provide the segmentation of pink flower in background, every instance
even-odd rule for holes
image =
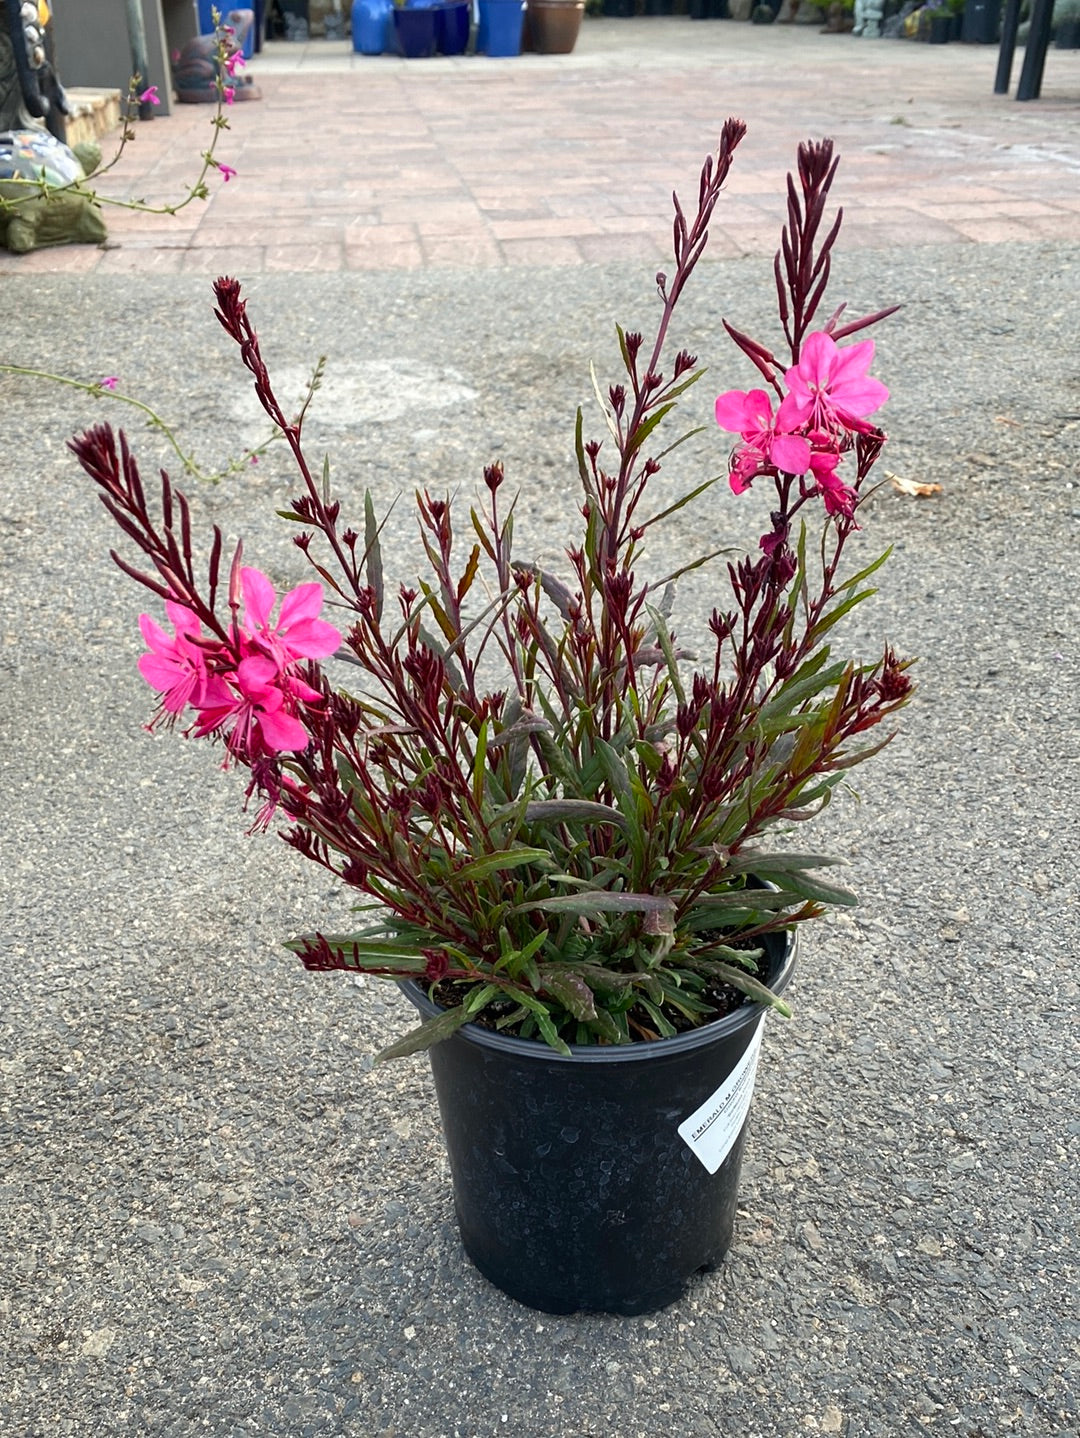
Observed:
[[[99,381],[99,387],[104,390],[115,391],[119,383],[119,376],[106,376]]]
[[[281,670],[302,658],[319,660],[332,654],[341,646],[341,635],[334,626],[318,617],[323,601],[323,586],[316,582],[299,585],[282,597],[276,624],[271,624],[270,617],[276,598],[274,587],[263,573],[251,567],[243,567],[240,574],[244,608],[244,629],[241,635],[274,660]]]
[[[151,85],[141,93],[138,97],[140,103],[147,103],[153,106],[158,106],[161,102],[156,85]]]
[[[779,421],[779,413],[774,420],[771,398],[765,390],[754,390],[749,392],[729,391],[718,397],[715,403],[716,421],[721,428],[739,434],[743,442],[733,457],[730,478],[731,489],[737,494],[744,492],[758,473],[770,467],[795,475],[804,474],[810,465],[811,450],[807,439],[784,430]]]
[[[217,162],[217,167],[221,173],[225,184],[237,175],[236,169],[222,162]]]
[[[789,392],[782,402],[777,417],[777,427],[782,430],[797,429],[808,423],[819,429],[867,431],[865,419],[888,399],[888,387],[867,374],[874,355],[874,341],[868,340],[841,349],[826,332],[814,332],[803,342],[799,362],[785,373],[785,379]]]
[[[147,614],[139,615],[140,629],[150,651],[138,660],[138,667],[145,680],[162,695],[162,709],[169,714],[180,714],[189,703],[197,707],[207,702],[220,702],[229,694],[224,681],[208,672],[206,648],[195,641],[201,637],[201,625],[189,609],[175,602],[167,602],[166,610],[175,632],[171,637]]]

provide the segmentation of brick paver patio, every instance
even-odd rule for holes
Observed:
[[[709,246],[713,258],[772,252],[781,220],[782,182],[799,138],[830,134],[842,152],[846,247],[1080,238],[1080,51],[1050,51],[1041,100],[1025,104],[992,94],[996,47],[864,40],[803,27],[693,22],[680,18],[588,19],[573,55],[415,60],[354,55],[347,42],[273,43],[249,67],[265,98],[232,108],[218,156],[239,172],[230,184],[211,176],[212,196],[173,219],[110,209],[108,246],[58,248],[20,257],[0,253],[0,272],[239,272],[554,265],[667,256],[671,187],[693,191],[698,167],[727,114],[741,115],[750,126]],[[210,107],[182,106],[173,115],[136,125],[137,137],[101,189],[166,204],[180,198],[212,133]]]

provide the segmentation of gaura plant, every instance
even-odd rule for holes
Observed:
[[[187,500],[162,473],[159,513],[152,513],[127,439],[100,424],[71,443],[120,529],[145,556],[141,570],[113,552],[117,565],[164,602],[170,630],[144,614],[142,673],[161,698],[154,721],[221,744],[226,764],[245,768],[261,827],[280,817],[285,842],[356,890],[361,924],[353,933],[308,932],[288,944],[310,971],[348,970],[426,985],[442,1012],[384,1051],[383,1058],[421,1049],[471,1020],[554,1047],[651,1041],[708,1023],[743,1001],[786,1006],[763,985],[761,936],[795,926],[855,897],[819,874],[833,859],[765,844],[767,833],[813,819],[849,770],[886,744],[864,738],[909,698],[908,664],[889,648],[867,662],[832,653],[834,626],[874,592],[867,582],[887,556],[844,564],[885,436],[872,420],[888,393],[869,373],[873,342],[842,343],[892,311],[843,321],[843,306],[816,327],[842,213],[824,231],[826,202],[836,169],[831,140],[800,145],[775,272],[783,355],[726,323],[728,335],[761,373],[761,389],[721,393],[714,412],[731,445],[726,475],[734,493],[766,489],[772,511],[758,551],[726,565],[726,592],[709,619],[704,659],[692,660],[671,622],[675,576],[646,577],[652,531],[717,482],[709,478],[658,511],[649,486],[676,445],[660,445],[660,428],[702,374],[685,348],[665,359],[673,311],[699,259],[744,124],[730,119],[703,169],[693,218],[675,201],[673,274],[656,276],[661,310],[653,339],[618,328],[624,377],[605,393],[605,437],[585,440],[581,411],[575,428],[582,522],[561,575],[514,554],[514,505],[501,465],[487,466],[475,508],[423,491],[415,499],[427,573],[392,588],[371,493],[353,520],[303,454],[301,426],[282,411],[237,281],[216,281],[217,318],[238,347],[264,409],[291,449],[301,488],[282,513],[317,578],[278,598],[269,580],[236,553],[223,565],[223,536],[215,527],[204,559],[198,553]],[[336,624],[320,617],[328,593]]]

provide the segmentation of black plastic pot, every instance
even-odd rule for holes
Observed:
[[[513,1299],[551,1314],[587,1311],[633,1315],[656,1310],[680,1298],[692,1276],[719,1263],[732,1242],[740,1167],[764,1009],[749,1001],[714,1024],[664,1040],[609,1047],[573,1046],[570,1058],[561,1056],[541,1042],[517,1039],[471,1024],[431,1048],[430,1056],[453,1179],[456,1211],[464,1249],[481,1273]],[[769,985],[777,992],[787,987],[796,961],[796,940],[790,936],[769,936]],[[419,986],[407,981],[400,986],[425,1017],[439,1012]],[[720,1163],[711,1173],[698,1153]],[[680,1132],[695,1136],[696,1149]]]
[[[962,29],[962,40],[966,43],[974,43],[997,44],[999,37],[999,31],[1001,5],[1000,0],[966,0],[963,16]]]

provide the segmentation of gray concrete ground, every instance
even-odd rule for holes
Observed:
[[[458,1246],[434,1100],[423,1059],[371,1073],[371,1053],[411,1020],[392,990],[305,975],[277,941],[300,928],[342,921],[347,897],[270,838],[245,838],[240,778],[221,776],[213,750],[140,730],[151,709],[138,673],[140,593],[105,560],[116,536],[63,447],[68,434],[117,408],[24,380],[0,378],[6,417],[0,499],[3,964],[0,977],[0,1432],[22,1438],[131,1435],[390,1438],[683,1434],[744,1437],[1077,1434],[1077,737],[1080,370],[1075,341],[1080,244],[1033,242],[866,249],[838,257],[834,295],[866,308],[902,299],[906,308],[879,330],[878,374],[893,388],[885,469],[943,487],[924,501],[884,488],[865,514],[864,552],[895,544],[877,599],[848,637],[868,650],[882,634],[919,658],[920,687],[898,738],[821,821],[816,841],[846,855],[863,905],[808,934],[790,1023],[772,1022],[759,1075],[736,1242],[726,1264],[670,1310],[644,1319],[547,1318],[511,1303],[470,1269]],[[622,261],[554,269],[260,276],[250,294],[269,359],[293,384],[319,352],[331,359],[309,432],[354,503],[366,484],[384,501],[419,484],[468,486],[495,455],[522,490],[522,528],[535,550],[556,556],[573,513],[572,409],[590,402],[589,362],[614,373],[613,321],[643,325],[655,307],[650,268]],[[43,275],[5,281],[7,354],[90,377],[121,371],[210,465],[257,431],[238,360],[211,317],[205,280],[191,276]],[[707,424],[710,394],[746,379],[719,320],[772,335],[767,263],[755,256],[703,265],[676,335],[712,367],[686,419]],[[195,493],[196,521],[245,536],[245,554],[282,580],[300,574],[274,510],[292,490],[281,459]],[[765,500],[717,493],[655,547],[658,573],[693,546],[754,543]],[[712,430],[685,451],[671,482],[719,468],[724,447]],[[683,595],[684,630],[699,625],[712,596],[701,582]],[[165,455],[160,441],[133,422],[147,475]],[[405,505],[392,524],[407,545]]]

